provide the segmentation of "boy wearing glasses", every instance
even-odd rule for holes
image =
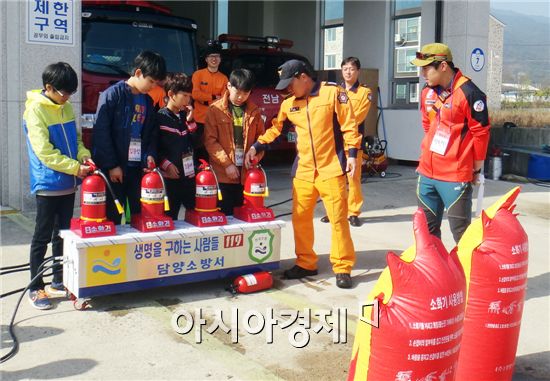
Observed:
[[[155,164],[157,132],[155,121],[155,112],[152,100],[147,93],[166,77],[166,66],[164,58],[156,52],[144,51],[135,58],[133,74],[128,80],[119,82],[106,89],[100,96],[96,113],[92,146],[93,156],[98,165],[108,176],[114,192],[125,208],[127,200],[132,215],[140,213],[140,188],[142,173],[142,169],[148,167],[149,163]],[[110,192],[107,192],[107,218],[117,224],[121,224],[121,216],[117,211]]]
[[[228,78],[218,70],[221,62],[221,49],[219,45],[214,44],[208,46],[205,53],[205,60],[207,67],[193,73],[192,78],[193,89],[192,90],[192,97],[194,101],[194,117],[197,124],[197,128],[196,132],[192,134],[194,148],[195,162],[199,159],[208,160],[208,154],[204,146],[204,125],[208,108],[209,105],[221,98],[226,89]]]
[[[52,257],[63,257],[63,241],[59,234],[59,230],[69,228],[74,206],[75,194],[79,179],[87,175],[91,167],[82,164],[90,159],[90,153],[83,145],[80,133],[77,129],[73,109],[68,100],[77,90],[78,82],[77,74],[68,63],[59,62],[47,66],[42,74],[43,89],[28,91],[23,120],[29,158],[31,193],[35,194],[37,207],[36,224],[30,249],[30,272],[31,280],[39,274],[39,268],[44,261],[48,243],[52,242]],[[40,275],[29,287],[29,301],[33,307],[44,310],[52,307],[48,296],[65,296],[61,264],[54,266],[52,284],[46,287]]]
[[[489,131],[490,127],[485,94],[453,64],[451,51],[448,46],[440,43],[432,43],[422,47],[411,64],[421,67],[421,73],[427,83],[421,93],[421,106],[422,126],[425,132],[421,147],[421,154],[417,171],[419,175],[417,190],[418,204],[425,212],[431,234],[441,238],[441,225],[444,209],[447,209],[449,223],[455,242],[459,241],[471,220],[472,198],[472,184],[476,184],[486,155],[489,139]]]
[[[225,215],[233,215],[235,206],[243,206],[244,154],[264,131],[264,124],[260,109],[253,103],[248,100],[254,84],[254,77],[252,71],[245,69],[237,69],[231,72],[229,80],[226,84],[227,90],[221,99],[213,103],[209,108],[206,115],[204,140],[210,159],[210,163],[218,179],[222,198],[220,202],[221,210]]]

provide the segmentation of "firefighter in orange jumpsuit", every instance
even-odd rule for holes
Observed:
[[[356,166],[356,158],[361,138],[357,131],[357,126],[350,101],[344,89],[335,84],[314,81],[312,69],[301,60],[289,60],[280,67],[280,80],[275,89],[282,90],[287,89],[292,95],[283,101],[277,117],[270,128],[254,143],[245,156],[245,164],[249,166],[256,153],[262,151],[281,134],[284,121],[288,119],[296,126],[297,140],[297,156],[293,168],[293,196],[292,219],[294,233],[296,260],[295,266],[283,273],[287,279],[297,279],[317,274],[317,256],[313,248],[314,240],[313,217],[317,199],[321,197],[330,220],[332,231],[330,257],[338,288],[348,288],[352,287],[351,270],[355,263],[355,252],[347,219],[347,211],[346,172],[353,176]],[[350,151],[347,159],[345,154],[346,147]]]
[[[205,54],[205,59],[207,67],[193,73],[192,78],[193,89],[192,90],[192,97],[194,101],[194,117],[197,124],[197,131],[192,134],[194,148],[195,162],[199,159],[208,160],[208,154],[204,146],[203,138],[206,115],[209,105],[221,98],[225,91],[229,80],[224,74],[218,71],[221,60],[221,50],[219,45],[214,44],[207,47]]]
[[[358,58],[354,57],[348,57],[342,61],[341,66],[342,75],[344,82],[340,85],[345,88],[350,99],[357,123],[358,132],[361,136],[364,132],[364,121],[369,111],[371,103],[372,95],[371,91],[365,84],[360,84],[358,80],[360,72],[360,62]],[[359,217],[363,203],[362,187],[361,180],[361,154],[355,171],[353,176],[348,175],[348,219],[351,226],[357,227],[361,226],[361,221]],[[323,222],[328,223],[330,218],[326,215],[320,219]]]

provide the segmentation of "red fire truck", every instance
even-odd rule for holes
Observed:
[[[134,59],[142,50],[152,50],[158,52],[165,58],[168,72],[183,72],[191,76],[197,67],[197,53],[195,36],[198,27],[193,20],[172,15],[170,10],[151,1],[131,1],[83,0],[82,5],[82,127],[84,144],[90,148],[92,131],[99,93],[111,85],[130,76]]]
[[[278,81],[278,67],[288,60],[293,59],[299,59],[309,64],[308,59],[300,55],[284,51],[282,49],[290,49],[293,45],[292,41],[272,36],[258,37],[223,34],[218,37],[218,42],[228,46],[222,50],[222,61],[219,70],[228,76],[233,69],[245,68],[250,70],[255,74],[256,86],[251,94],[250,99],[261,108],[267,128],[271,126],[271,120],[276,117],[283,99],[283,95],[276,91],[275,87]],[[295,136],[294,126],[287,121],[279,138],[271,146],[271,150],[295,150]]]

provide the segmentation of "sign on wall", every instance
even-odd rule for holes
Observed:
[[[27,0],[27,13],[26,28],[27,32],[26,43],[39,44],[69,46],[74,46],[74,31],[75,9],[73,0]]]
[[[474,71],[478,72],[482,70],[484,66],[485,62],[485,56],[483,50],[479,48],[474,48],[471,54],[471,65],[474,70]]]

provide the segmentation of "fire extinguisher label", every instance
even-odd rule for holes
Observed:
[[[141,197],[143,200],[150,201],[162,201],[162,200],[164,196],[164,192],[162,188],[142,188],[141,193]]]
[[[265,192],[265,184],[263,183],[252,183],[250,189],[250,193],[255,194],[264,194]]]
[[[83,204],[90,205],[102,204],[106,202],[106,196],[105,192],[83,192],[83,196],[82,200]]]
[[[243,275],[243,279],[244,279],[248,287],[249,286],[253,286],[257,284],[258,283],[256,277],[252,274],[245,274],[247,275]]]
[[[196,187],[196,196],[199,197],[209,197],[217,195],[217,186],[213,185],[200,185]]]

